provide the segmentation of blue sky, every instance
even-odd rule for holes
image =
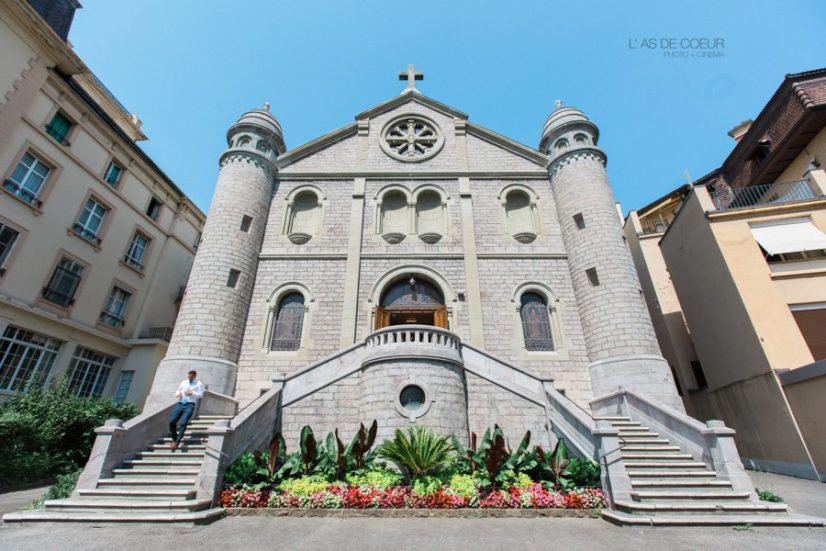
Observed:
[[[819,1],[633,2],[607,1],[372,1],[347,2],[239,0],[147,0],[135,1],[83,0],[69,37],[78,54],[129,110],[140,116],[149,139],[141,145],[204,212],[208,209],[217,176],[217,160],[225,145],[225,131],[241,113],[269,101],[285,132],[288,148],[293,148],[352,121],[354,114],[397,95],[404,86],[396,77],[411,62],[426,73],[419,87],[424,94],[468,113],[472,121],[532,147],[538,146],[541,128],[556,99],[582,109],[600,128],[613,189],[624,210],[639,208],[685,182],[687,172],[696,179],[719,165],[734,145],[726,132],[744,119],[755,117],[786,74],[826,66],[826,11]],[[710,47],[704,49],[681,43],[683,39],[707,39]],[[697,52],[720,52],[722,57],[698,57]]]

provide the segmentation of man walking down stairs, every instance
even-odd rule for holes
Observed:
[[[190,422],[188,435],[180,441],[178,450],[170,450],[172,437],[161,438],[131,459],[126,459],[120,468],[113,469],[113,478],[100,479],[95,489],[81,489],[69,499],[46,501],[44,510],[13,513],[3,516],[4,523],[36,521],[122,522],[208,523],[224,515],[223,508],[212,508],[211,499],[196,499],[196,480],[209,443],[206,430],[220,420],[229,420],[232,416],[202,415]]]

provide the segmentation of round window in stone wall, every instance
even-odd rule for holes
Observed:
[[[444,136],[436,123],[424,117],[417,115],[405,115],[393,119],[385,125],[380,137],[380,144],[385,153],[398,160],[409,162],[418,162],[429,158],[437,154],[444,144]]]
[[[425,394],[423,389],[416,385],[406,385],[401,391],[399,397],[400,403],[404,409],[411,412],[415,412],[422,408],[425,403]]]

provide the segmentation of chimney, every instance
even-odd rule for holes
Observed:
[[[28,0],[28,2],[34,9],[55,32],[66,43],[73,18],[76,10],[82,7],[77,0]]]
[[[748,131],[752,125],[754,121],[750,119],[747,119],[736,126],[726,133],[731,137],[738,143],[742,138]]]

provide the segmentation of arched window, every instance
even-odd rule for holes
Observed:
[[[274,319],[270,349],[276,351],[294,351],[300,348],[305,308],[303,295],[295,291],[284,296],[279,302]]]
[[[442,234],[444,230],[443,225],[442,198],[436,191],[430,190],[422,191],[417,197],[416,202],[416,213],[417,233],[420,235],[430,233]]]
[[[383,197],[381,205],[381,223],[380,234],[394,233],[405,234],[409,233],[409,228],[407,197],[400,191],[393,190],[386,193]]]
[[[568,140],[564,138],[561,138],[555,142],[555,149],[562,149],[566,148],[570,145],[569,144]]]
[[[244,147],[248,146],[251,142],[252,141],[250,137],[248,136],[241,136],[241,137],[237,139],[236,146],[237,147]]]
[[[581,133],[577,133],[574,137],[575,142],[578,144],[586,144],[588,143],[588,139],[586,135]]]
[[[554,351],[554,344],[547,303],[544,297],[537,293],[527,292],[521,296],[520,314],[522,323],[526,351]]]
[[[514,236],[526,232],[533,233],[537,233],[534,227],[533,220],[531,202],[530,198],[527,193],[521,190],[514,190],[508,193],[505,206],[507,221],[507,227],[508,233]]]
[[[291,218],[289,226],[288,233],[302,233],[312,235],[318,233],[318,227],[321,210],[317,195],[311,191],[304,191],[297,195],[294,200],[292,206]]]

